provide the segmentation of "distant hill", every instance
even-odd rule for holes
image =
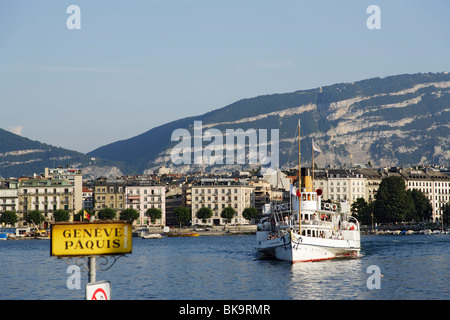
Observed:
[[[14,177],[26,176],[43,173],[45,167],[50,167],[67,166],[79,168],[88,167],[91,174],[95,177],[95,168],[102,167],[111,167],[115,164],[110,161],[99,159],[91,160],[91,157],[81,153],[49,145],[23,137],[2,129],[0,129],[0,176],[5,178]]]
[[[209,128],[215,128],[225,133],[227,129],[279,129],[280,147],[279,159],[281,168],[295,167],[298,161],[297,152],[296,128],[299,118],[302,124],[301,133],[302,164],[311,163],[311,141],[313,137],[323,152],[316,154],[315,162],[320,166],[339,165],[354,163],[371,163],[377,166],[389,166],[428,163],[449,164],[450,160],[450,74],[446,72],[396,75],[384,78],[376,78],[350,83],[342,83],[309,90],[302,90],[290,93],[264,95],[238,101],[223,108],[201,115],[182,119],[159,126],[135,137],[106,145],[91,152],[88,155],[123,162],[125,171],[141,172],[147,169],[154,169],[162,166],[176,168],[177,172],[202,169],[219,171],[226,167],[219,165],[213,167],[189,165],[174,165],[170,156],[171,149],[179,143],[171,141],[171,136],[175,129],[187,129],[193,134],[193,121],[202,121],[203,131]],[[202,142],[204,147],[211,142]]]

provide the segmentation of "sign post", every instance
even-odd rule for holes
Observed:
[[[111,293],[109,282],[96,282],[97,258],[102,258],[108,260],[107,256],[111,256],[113,263],[108,269],[123,255],[132,253],[132,226],[131,222],[121,221],[97,221],[95,222],[60,222],[51,225],[51,238],[50,255],[64,259],[77,258],[84,257],[88,259],[87,267],[89,275],[89,282],[86,287],[86,299],[91,300],[109,300]],[[91,287],[97,288],[91,293]],[[98,287],[99,283],[102,286]]]

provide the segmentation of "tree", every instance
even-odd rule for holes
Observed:
[[[0,223],[5,223],[7,226],[8,224],[13,226],[18,222],[18,218],[17,214],[13,211],[5,211],[1,213],[0,218]]]
[[[422,191],[415,189],[411,189],[413,190],[407,190],[413,200],[415,209],[412,213],[412,215],[408,217],[407,221],[414,221],[414,220],[418,222],[426,220],[429,220],[432,216],[432,207],[430,202],[426,196],[422,193]]]
[[[442,208],[442,214],[443,224],[448,225],[446,226],[450,225],[450,202],[447,202]]]
[[[146,212],[146,216],[150,217],[150,218],[152,222],[162,218],[162,211],[160,209],[152,207],[153,208],[149,208]]]
[[[70,215],[68,211],[67,210],[59,209],[60,210],[56,210],[53,215],[55,220],[55,222],[65,221],[69,221]]]
[[[43,215],[40,211],[36,210],[28,212],[26,220],[29,223],[33,223],[37,225],[38,225],[45,220],[45,219]]]
[[[227,207],[223,209],[221,213],[221,217],[225,219],[226,223],[230,223],[233,217],[235,216],[236,212],[234,208],[230,207]]]
[[[110,208],[104,208],[100,210],[98,214],[98,219],[101,220],[111,220],[115,219],[116,215],[116,211],[114,209]]]
[[[245,219],[251,221],[249,220],[256,219],[258,216],[258,212],[256,208],[252,207],[249,207],[244,209],[242,214]]]
[[[377,222],[384,223],[389,223],[405,221],[410,214],[415,210],[414,203],[410,194],[406,192],[406,189],[404,181],[400,176],[392,176],[382,180],[377,193],[374,205],[374,216]]]
[[[174,214],[177,221],[180,225],[181,228],[181,225],[190,221],[191,219],[191,214],[190,210],[186,207],[178,207],[174,209]]]
[[[127,208],[129,209],[126,209],[121,212],[120,213],[119,218],[120,216],[120,220],[133,221],[138,219],[139,218],[139,214],[137,210],[131,208]]]
[[[211,218],[213,214],[212,210],[210,208],[206,207],[202,207],[197,211],[196,216],[199,220],[200,218],[205,225],[207,220],[207,219]]]
[[[369,225],[372,223],[373,203],[374,202],[368,203],[366,202],[364,198],[357,198],[355,202],[351,205],[351,209],[352,215],[356,217],[361,224]]]

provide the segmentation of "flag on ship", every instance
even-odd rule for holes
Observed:
[[[318,152],[322,152],[321,150],[318,146],[314,141],[314,138],[312,141],[312,147],[314,151]]]
[[[300,192],[296,187],[291,184],[291,193],[292,195],[300,197]]]
[[[89,213],[84,210],[83,211],[83,219],[90,220],[90,216]]]

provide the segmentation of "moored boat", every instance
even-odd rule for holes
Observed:
[[[190,231],[171,231],[173,232],[168,232],[167,235],[169,237],[198,237],[199,235],[199,233],[198,232]]]
[[[143,234],[142,239],[161,239],[162,237],[162,235],[160,234],[150,234],[146,235],[144,235]]]
[[[360,228],[358,220],[350,215],[350,206],[346,201],[338,204],[322,203],[321,198],[322,192],[319,188],[313,192],[311,177],[315,175],[304,174],[302,188],[301,168],[299,163],[299,184],[298,189],[291,185],[291,200],[287,203],[272,203],[269,214],[259,221],[256,237],[256,250],[264,256],[286,261],[295,262],[317,261],[345,257],[358,257],[361,248],[360,241]],[[319,148],[313,144],[313,152]],[[299,123],[299,142],[300,140],[300,121]],[[300,143],[299,145],[299,160],[300,158]]]

